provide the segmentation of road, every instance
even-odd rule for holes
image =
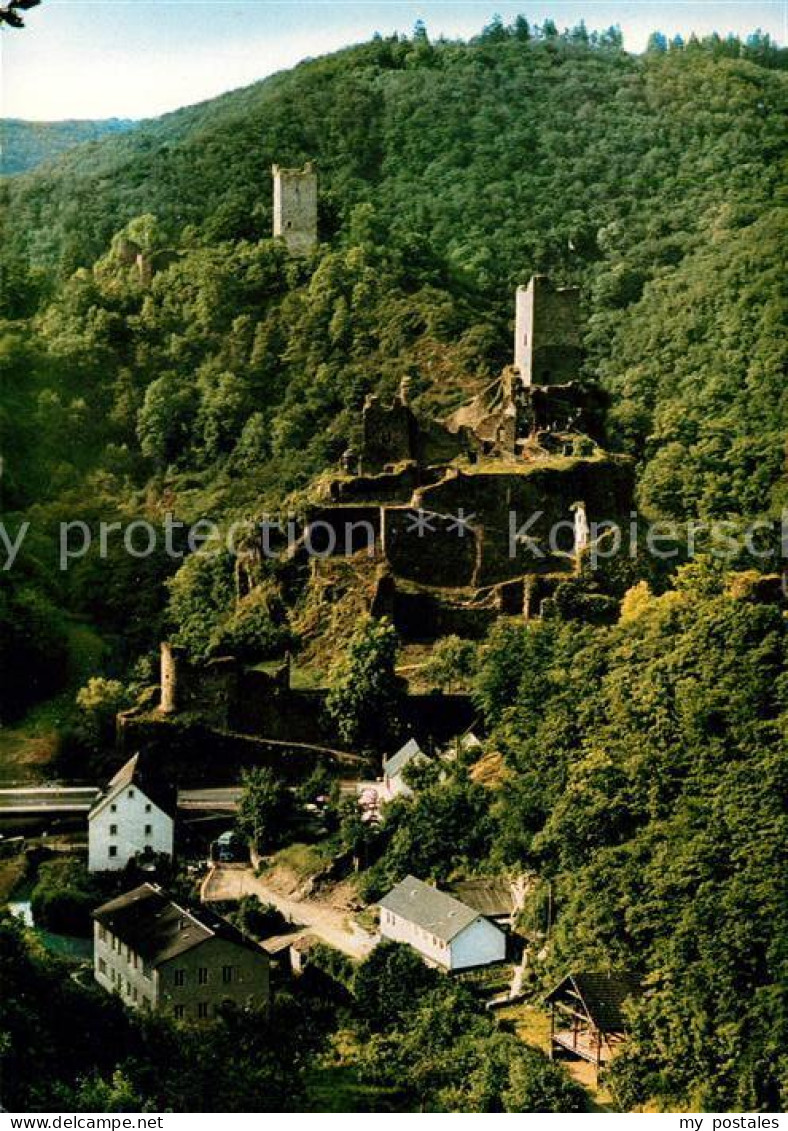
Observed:
[[[324,902],[312,899],[299,900],[283,895],[268,886],[247,867],[230,867],[216,866],[204,881],[201,895],[204,902],[229,901],[239,900],[243,895],[254,894],[264,903],[275,905],[289,922],[306,928],[330,946],[343,952],[355,959],[364,959],[375,946],[377,939],[349,921],[347,913]]]
[[[82,786],[53,785],[37,787],[20,787],[9,789],[0,789],[0,816],[44,814],[51,815],[88,813],[101,792],[98,787]],[[236,811],[242,791],[240,787],[219,787],[194,790],[183,790],[178,792],[178,808],[185,811],[202,812],[232,813]]]
[[[59,813],[66,814],[88,813],[100,792],[96,787],[87,787],[47,786],[49,787],[27,787],[0,790],[0,815],[36,814],[43,813],[54,815]]]
[[[241,787],[229,787],[225,788],[209,788],[194,790],[178,790],[177,806],[179,810],[188,811],[202,811],[209,810],[219,812],[237,812],[238,804],[243,791]]]

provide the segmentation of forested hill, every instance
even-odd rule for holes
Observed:
[[[355,441],[366,394],[390,394],[408,376],[416,411],[450,409],[511,360],[513,288],[539,270],[581,288],[587,379],[607,391],[607,448],[636,457],[638,514],[646,519],[775,517],[788,497],[785,267],[788,88],[784,54],[763,38],[666,44],[658,35],[642,58],[623,52],[617,34],[557,33],[549,21],[535,33],[521,17],[509,29],[496,20],[472,43],[432,43],[420,27],[409,38],[377,39],[64,155],[45,169],[4,180],[0,302],[0,510],[10,538],[27,522],[31,529],[13,569],[0,569],[0,719],[15,722],[33,703],[68,686],[91,631],[107,649],[102,674],[61,727],[64,775],[86,778],[110,746],[115,713],[155,682],[158,641],[174,637],[198,660],[231,652],[253,662],[305,654],[321,632],[332,703],[366,701],[377,734],[395,677],[396,637],[390,624],[364,621],[346,653],[341,633],[356,622],[353,573],[339,573],[293,594],[288,572],[263,562],[258,584],[242,598],[230,555],[134,556],[112,532],[171,514],[179,521],[302,512],[318,477]],[[631,1050],[614,1065],[616,1092],[624,1106],[696,1111],[783,1111],[788,1087],[786,984],[786,616],[754,568],[772,572],[775,561],[692,562],[657,573],[645,556],[620,564],[621,611],[617,624],[583,624],[583,600],[554,601],[553,615],[527,625],[503,618],[482,645],[455,639],[441,656],[444,670],[466,655],[485,732],[485,754],[470,777],[463,757],[389,811],[366,893],[375,897],[410,871],[441,882],[462,873],[535,872],[540,878],[526,916],[555,980],[568,969],[632,969],[648,990],[633,1014]],[[432,1013],[407,1008],[409,1031],[367,1042],[374,1082],[420,1081],[419,1109],[500,1110],[500,1090],[517,1093],[510,1110],[543,1110],[524,1083],[489,1057],[458,1011],[437,1000]],[[271,237],[271,165],[310,161],[320,170],[321,245],[297,260]],[[108,546],[58,569],[56,525],[107,521]]]
[[[67,120],[52,122],[38,122],[15,119],[0,119],[0,175],[11,175],[29,171],[83,142],[95,141],[108,135],[124,132],[135,127],[132,121],[112,118],[105,120]]]
[[[300,448],[296,478],[311,474],[335,456],[354,405],[381,377],[393,384],[406,371],[451,399],[460,387],[499,366],[508,351],[513,287],[537,270],[583,287],[589,367],[611,393],[610,431],[615,445],[641,457],[641,505],[673,515],[751,513],[776,505],[785,430],[782,259],[786,93],[785,54],[757,36],[746,44],[714,38],[634,57],[621,50],[615,35],[533,33],[521,19],[509,29],[496,22],[472,43],[431,43],[422,30],[409,39],[380,39],[297,67],[249,88],[142,125],[131,133],[70,152],[45,171],[10,179],[0,188],[10,216],[4,249],[6,313],[14,319],[50,303],[48,352],[80,337],[105,350],[101,378],[108,412],[123,397],[128,426],[110,439],[140,449],[135,414],[155,373],[212,369],[190,419],[216,412],[220,375],[233,375],[235,406],[209,443],[196,431],[186,452],[171,436],[147,443],[147,452],[191,470],[226,459],[255,410],[265,410],[267,467],[275,483],[291,482],[286,458]],[[311,280],[282,272],[262,241],[271,233],[271,162],[297,165],[310,158],[320,168],[323,244]],[[106,254],[114,234],[142,215],[156,217],[147,239],[179,252],[179,261],[156,278],[149,299],[94,277],[90,295],[74,273]],[[154,348],[174,319],[190,342],[179,358]],[[71,365],[69,395],[98,395],[92,375],[83,389]],[[209,323],[200,331],[194,304],[214,304]],[[229,340],[241,317],[249,320],[243,343]],[[117,376],[133,371],[133,405]],[[145,331],[128,316],[146,309]],[[109,326],[120,315],[124,331]]]

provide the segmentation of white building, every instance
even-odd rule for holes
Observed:
[[[209,908],[183,905],[158,886],[146,883],[94,910],[94,977],[107,992],[118,994],[127,1007],[140,1010],[166,1011],[179,1020],[198,1021],[214,1017],[227,1004],[256,1009],[268,1007],[270,958],[262,948]]]
[[[430,964],[454,971],[487,965],[505,960],[506,954],[506,937],[503,931],[474,909],[438,889],[408,875],[380,901],[380,933],[383,938],[410,945]]]
[[[407,766],[426,762],[429,760],[415,739],[411,739],[390,758],[383,761],[383,784],[384,800],[391,800],[398,796],[409,797],[413,795],[413,790],[404,779],[403,774]]]
[[[131,859],[159,854],[173,857],[176,802],[176,788],[161,781],[140,754],[136,754],[117,772],[89,813],[89,839],[88,868],[92,872],[124,869]]]

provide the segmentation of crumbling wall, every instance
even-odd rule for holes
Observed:
[[[363,411],[363,438],[360,456],[360,469],[363,474],[383,470],[386,466],[405,461],[418,460],[418,426],[415,416],[400,395],[391,404],[383,404],[379,396],[368,396]]]
[[[467,639],[482,639],[500,614],[499,608],[494,604],[461,604],[447,601],[439,596],[428,592],[410,592],[395,589],[391,606],[391,617],[398,632],[405,641],[428,641],[454,634]]]
[[[315,510],[309,515],[304,536],[304,547],[311,557],[352,556],[358,553],[366,553],[373,557],[380,542],[382,518],[380,506],[359,506],[342,505]]]
[[[388,502],[405,504],[409,501],[413,493],[420,484],[437,481],[441,474],[440,470],[420,469],[415,461],[410,461],[399,467],[394,471],[375,474],[364,474],[345,479],[332,480],[328,486],[327,495],[332,505],[358,505],[365,502]]]
[[[160,676],[161,694],[159,710],[162,714],[191,713],[197,714],[219,727],[228,727],[238,697],[240,666],[234,657],[215,658],[198,667],[189,662],[183,649],[165,642],[161,646],[161,672]]]
[[[387,507],[383,513],[382,551],[393,573],[409,580],[436,587],[467,587],[473,585],[479,554],[478,536],[475,530],[466,529],[462,537],[450,527],[452,519],[445,514],[433,513],[430,505],[427,510]]]
[[[430,527],[418,525],[419,512],[408,508],[385,508],[382,549],[393,572],[404,579],[438,587],[483,587],[527,575],[574,570],[574,503],[584,502],[589,521],[617,520],[627,532],[633,485],[633,464],[628,458],[611,458],[557,459],[510,472],[481,470],[447,477],[420,492],[420,505]],[[466,515],[469,526],[461,527],[456,520],[459,515]]]

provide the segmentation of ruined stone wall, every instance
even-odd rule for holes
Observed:
[[[463,605],[447,602],[433,594],[422,592],[403,592],[396,589],[393,596],[391,616],[398,633],[407,641],[432,641],[448,635],[457,635],[467,639],[482,639],[500,614],[496,605]]]
[[[403,461],[416,460],[418,456],[418,425],[410,408],[398,397],[389,405],[382,403],[378,396],[369,396],[363,410],[363,444],[361,454],[361,470],[363,474],[382,470],[386,467]]]
[[[633,468],[629,459],[628,458],[564,459],[518,471],[482,471],[448,477],[420,492],[420,504],[432,528],[423,527],[419,537],[416,511],[408,508],[385,508],[382,547],[394,575],[413,582],[438,587],[484,587],[533,573],[573,571],[574,503],[584,502],[589,521],[619,520],[626,529],[632,496]],[[534,516],[526,532],[535,542],[534,550],[524,543],[510,548],[511,529],[518,530]],[[468,515],[471,528],[462,535],[450,516]],[[547,539],[551,530],[559,522],[563,523],[551,549]]]
[[[324,717],[325,691],[293,690],[286,686],[276,686],[266,673],[250,669],[243,673],[237,705],[230,722],[232,730],[242,733],[260,735],[274,740],[316,744],[334,747],[341,744]]]
[[[366,502],[387,502],[404,504],[409,501],[414,491],[420,484],[437,481],[441,473],[428,469],[420,470],[415,461],[408,463],[392,472],[383,472],[376,474],[363,474],[347,479],[334,480],[329,484],[327,494],[332,504],[345,504],[356,505]]]
[[[332,556],[352,556],[358,553],[367,553],[373,557],[381,538],[381,506],[350,506],[346,505],[319,509],[309,515],[304,537],[305,550],[313,557]]]
[[[193,713],[210,720],[215,726],[226,727],[234,709],[238,694],[240,666],[233,657],[218,658],[198,667],[189,662],[183,649],[165,642],[161,646],[160,684],[161,688],[160,711],[164,714]]]
[[[310,253],[316,245],[318,237],[318,213],[317,209],[318,195],[317,176],[310,162],[302,169],[287,169],[276,165],[272,167],[274,196],[273,209],[273,237],[284,239],[291,253],[295,255],[305,255]]]
[[[472,531],[467,531],[462,538],[449,529],[450,519],[439,514],[430,514],[426,519],[429,526],[419,527],[420,514],[417,509],[386,507],[384,511],[382,542],[382,551],[394,574],[409,580],[436,587],[460,587],[473,585],[478,555],[477,535]]]
[[[116,769],[136,751],[144,747],[163,775],[182,789],[238,785],[240,770],[256,766],[269,766],[289,781],[298,782],[319,764],[333,767],[338,774],[358,774],[357,763],[351,758],[332,756],[299,744],[297,739],[280,740],[251,733],[229,732],[193,717],[174,719],[152,713],[123,716],[119,730],[119,748]],[[332,743],[331,748],[336,750],[338,743]]]

